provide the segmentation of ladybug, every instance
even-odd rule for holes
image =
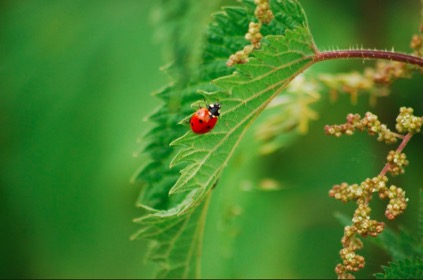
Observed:
[[[193,132],[197,134],[203,134],[208,132],[213,129],[217,121],[220,114],[220,110],[221,106],[219,103],[215,103],[207,106],[207,108],[201,108],[194,113],[190,120],[190,125]]]

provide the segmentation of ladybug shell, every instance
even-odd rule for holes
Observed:
[[[207,108],[200,108],[199,110],[195,112],[190,121],[190,125],[193,132],[199,134],[203,134],[208,132],[213,129],[218,119],[217,116],[213,115]]]

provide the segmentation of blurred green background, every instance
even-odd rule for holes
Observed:
[[[129,184],[129,178],[142,162],[132,155],[140,147],[136,140],[151,125],[143,120],[159,102],[150,93],[167,83],[168,79],[158,68],[166,63],[163,42],[159,40],[160,22],[151,21],[154,0],[126,0],[4,1],[0,2],[0,134],[1,153],[0,200],[0,278],[139,278],[152,276],[152,265],[143,261],[147,245],[146,241],[129,241],[129,237],[138,227],[130,221],[141,213],[134,207],[140,186]],[[379,172],[383,165],[387,147],[364,135],[338,139],[325,137],[322,128],[324,124],[342,122],[348,112],[364,112],[371,109],[392,125],[400,105],[413,106],[417,114],[422,115],[421,77],[397,82],[390,97],[379,101],[377,108],[369,108],[366,97],[361,97],[358,106],[351,105],[347,97],[341,97],[338,103],[332,105],[325,96],[318,107],[321,111],[320,120],[312,124],[309,134],[301,138],[289,149],[264,157],[243,153],[254,145],[253,133],[248,134],[224,175],[213,196],[205,233],[203,267],[203,277],[271,277],[316,278],[335,277],[333,270],[338,260],[342,228],[332,215],[337,209],[351,216],[352,207],[329,199],[326,194],[332,185],[343,181],[358,182]],[[357,46],[396,49],[407,53],[410,35],[418,30],[420,1],[367,0],[302,0],[316,44],[323,49]],[[411,199],[409,210],[393,225],[404,224],[412,229],[416,227],[417,195],[423,163],[422,135],[417,135],[407,148],[410,164],[406,174],[395,181],[405,187]],[[367,277],[390,258],[367,241],[364,255],[369,258],[368,267],[358,276]],[[309,71],[345,71],[362,68],[362,61],[350,62],[326,62],[315,66]],[[264,179],[275,180],[284,187],[281,191],[269,192],[258,190]],[[375,207],[381,215],[384,203],[375,202]]]

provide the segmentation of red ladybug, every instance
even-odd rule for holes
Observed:
[[[201,108],[193,114],[193,115],[190,120],[190,125],[193,132],[199,134],[203,134],[208,132],[213,129],[217,121],[220,114],[220,110],[221,106],[219,103],[214,103],[216,104],[211,104],[206,107],[208,108]]]

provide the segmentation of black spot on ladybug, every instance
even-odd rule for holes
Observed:
[[[208,124],[207,129],[211,129],[211,126],[209,125]]]
[[[199,122],[202,123],[203,123],[203,120],[199,119]]]
[[[194,126],[194,122],[190,122],[190,125],[193,126]]]

